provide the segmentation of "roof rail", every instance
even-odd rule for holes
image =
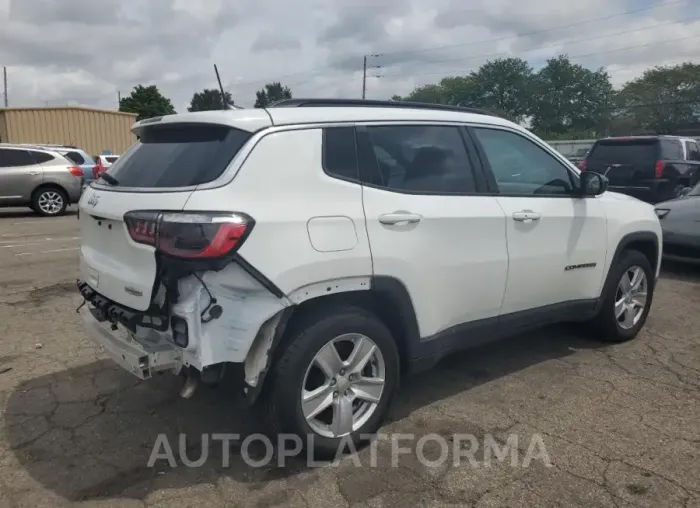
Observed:
[[[428,109],[478,114],[494,116],[499,116],[481,109],[450,105],[425,103],[405,101],[377,100],[355,99],[317,98],[319,99],[296,99],[283,99],[272,104],[267,107],[379,107],[396,108],[419,109]]]

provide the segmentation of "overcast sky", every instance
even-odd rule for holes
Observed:
[[[370,65],[380,65],[381,69],[370,69],[367,82],[367,97],[380,99],[409,92],[417,85],[438,81],[443,76],[466,74],[488,59],[513,55],[527,59],[537,69],[549,57],[565,51],[573,61],[594,69],[604,65],[616,86],[641,74],[649,66],[693,61],[700,64],[700,0],[238,0],[0,0],[0,65],[7,65],[10,107],[76,104],[116,109],[118,90],[125,96],[137,84],[157,84],[179,111],[184,111],[194,91],[217,86],[212,64],[217,63],[225,86],[239,105],[252,106],[256,90],[275,79],[291,87],[294,96],[361,97],[363,54],[382,54],[369,59]]]

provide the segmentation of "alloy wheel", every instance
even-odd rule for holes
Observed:
[[[360,429],[376,411],[384,389],[386,364],[380,350],[371,339],[361,334],[352,333],[339,336],[326,343],[315,355],[305,374],[301,392],[301,406],[304,418],[313,431],[322,437],[337,438],[345,436]]]
[[[41,211],[48,215],[54,215],[60,212],[64,204],[63,198],[60,193],[53,191],[45,191],[39,196],[38,205]]]
[[[615,299],[615,316],[620,327],[627,330],[635,326],[639,321],[646,307],[648,284],[647,277],[643,269],[638,266],[632,266],[624,272],[618,284]]]

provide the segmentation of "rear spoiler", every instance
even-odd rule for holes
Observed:
[[[265,110],[261,108],[246,108],[235,105],[226,110],[216,110],[184,113],[158,116],[141,120],[134,123],[131,129],[132,133],[136,136],[140,136],[142,128],[157,124],[173,123],[184,124],[211,124],[227,126],[249,132],[254,132],[272,125],[271,119]]]

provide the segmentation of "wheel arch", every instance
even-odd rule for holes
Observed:
[[[340,279],[333,281],[326,281],[302,288],[292,293],[290,297],[294,304],[279,312],[279,320],[273,335],[259,334],[250,350],[259,352],[246,359],[246,379],[256,379],[255,387],[246,382],[246,396],[250,403],[254,403],[264,389],[267,374],[274,363],[283,353],[288,342],[295,334],[300,323],[306,322],[309,316],[332,308],[347,307],[359,307],[372,313],[388,327],[396,343],[399,354],[401,372],[405,372],[409,361],[413,356],[420,338],[417,319],[411,298],[404,284],[394,277],[375,276],[366,278]],[[262,349],[256,346],[259,340],[266,341]]]
[[[610,289],[611,285],[615,283],[609,276],[625,251],[632,250],[637,250],[646,256],[656,275],[661,255],[661,243],[657,234],[652,231],[638,231],[625,234],[618,243],[607,270],[605,280],[598,303],[601,305],[605,295]],[[651,280],[652,284],[655,284],[655,280]]]
[[[29,199],[33,202],[36,197],[37,193],[45,189],[57,189],[61,191],[66,199],[69,199],[69,195],[67,191],[64,187],[59,184],[52,182],[43,182],[36,186],[32,192]]]

